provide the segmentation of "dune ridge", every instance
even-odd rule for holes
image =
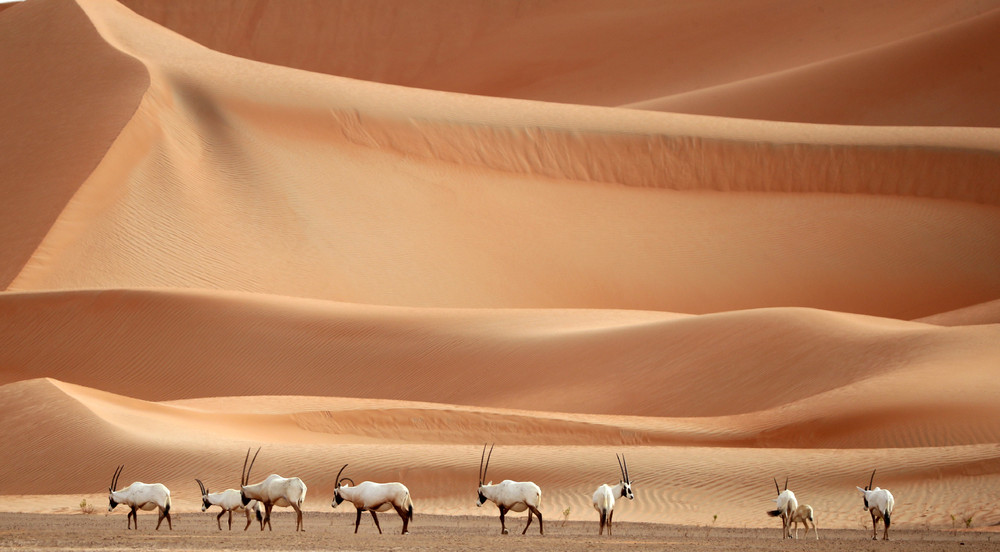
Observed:
[[[280,4],[254,1],[144,2],[31,0],[0,11],[0,68],[5,76],[0,113],[10,129],[0,137],[0,183],[10,201],[0,203],[0,400],[8,462],[0,463],[1,507],[52,512],[54,497],[99,502],[115,466],[126,463],[125,479],[168,483],[180,513],[199,509],[196,476],[213,488],[232,486],[247,448],[262,446],[259,472],[300,475],[310,486],[307,510],[328,512],[335,470],[349,461],[354,479],[405,480],[422,513],[495,516],[495,510],[475,509],[472,473],[484,442],[497,442],[490,478],[533,479],[544,488],[546,519],[592,519],[589,497],[598,483],[618,477],[612,453],[627,453],[639,494],[615,519],[701,525],[770,526],[771,477],[790,476],[797,494],[822,512],[824,527],[856,528],[866,517],[855,489],[875,466],[898,500],[896,524],[948,528],[956,511],[987,524],[1000,522],[993,494],[1000,476],[997,367],[1000,363],[1000,129],[995,117],[998,3],[953,1],[895,5],[747,3],[759,25],[745,26],[747,13],[671,2],[510,4],[302,2],[294,12]],[[853,84],[874,74],[892,85],[851,94]],[[383,45],[366,42],[363,29],[398,29]]]
[[[268,63],[375,82],[482,95],[605,106],[631,105],[680,94],[696,94],[718,87],[890,48],[905,41],[915,41],[996,14],[997,2],[915,2],[907,9],[846,1],[812,5],[759,3],[725,9],[668,2],[555,2],[539,5],[512,2],[484,7],[448,0],[409,5],[390,0],[360,4],[348,2],[301,2],[299,10],[284,10],[272,2],[249,0],[214,0],[172,9],[148,0],[127,0],[129,8],[212,49]],[[997,126],[990,99],[996,96],[995,40],[971,57],[948,55],[908,60],[904,75],[914,98],[932,92],[935,83],[960,77],[955,61],[980,60],[989,79],[984,86],[951,87],[947,98],[965,97],[934,113],[915,103],[893,107],[880,103],[898,78],[877,78],[880,87],[864,90],[864,100],[851,103],[840,93],[821,93],[832,84],[823,72],[789,85],[789,89],[810,93],[810,101],[790,105],[777,85],[766,91],[776,95],[770,115],[808,123],[870,124],[873,115],[897,125]],[[694,112],[711,115],[730,108],[727,102],[702,102]],[[232,16],[223,22],[207,26],[204,22],[220,12]],[[752,102],[757,90],[746,90],[739,99]],[[280,31],[287,26],[298,29],[293,37]],[[731,53],[740,52],[740,63],[732,63]],[[839,107],[836,120],[829,120],[833,106]]]
[[[215,426],[213,409],[226,405],[205,399],[165,403],[146,403],[51,380],[30,380],[0,387],[6,401],[19,406],[43,395],[54,409],[77,411],[73,417],[45,417],[46,423],[19,424],[11,436],[27,441],[26,456],[2,468],[4,472],[42,475],[29,486],[11,488],[11,493],[83,494],[106,483],[92,456],[95,450],[130,465],[129,480],[159,477],[175,489],[174,500],[179,513],[198,509],[198,489],[190,479],[193,472],[213,486],[224,486],[235,477],[245,439],[267,442],[261,455],[264,471],[297,472],[308,482],[315,497],[307,509],[326,512],[338,461],[350,462],[365,477],[406,479],[425,513],[477,514],[472,502],[460,506],[453,498],[475,490],[466,469],[476,461],[482,430],[460,424],[451,428],[468,443],[450,443],[447,439],[430,444],[401,442],[384,435],[368,443],[349,434],[309,434],[297,439],[292,426],[261,424],[248,436],[229,433],[241,424]],[[642,474],[643,500],[622,507],[632,521],[669,519],[676,523],[703,523],[706,516],[717,514],[728,523],[762,525],[753,507],[767,503],[753,474],[757,470],[775,471],[792,457],[814,469],[796,478],[797,487],[826,512],[824,522],[832,527],[853,524],[854,496],[838,488],[850,489],[859,472],[873,460],[868,448],[839,450],[762,448],[746,453],[737,448],[649,445],[629,448],[630,470]],[[588,443],[584,445],[559,444],[558,435],[553,443],[497,447],[491,471],[543,482],[551,508],[570,506],[572,519],[588,519],[586,498],[590,481],[611,477],[613,464],[600,469],[612,452],[623,446]],[[906,488],[915,505],[922,503],[916,497],[946,492],[937,478],[960,474],[961,490],[984,501],[989,491],[975,485],[1000,462],[1000,448],[991,443],[981,445],[880,449],[879,457],[895,466],[887,484]],[[372,406],[372,402],[318,397],[261,397],[265,410],[295,411],[297,403],[310,410],[325,404],[343,408]],[[56,484],[37,468],[48,449],[37,445],[52,435],[70,434],[85,428],[90,440],[66,439],[59,462],[44,462],[50,472],[57,470],[66,477]],[[900,515],[899,523],[943,523],[951,509],[930,506]],[[434,405],[377,401],[377,408],[416,408],[423,416]],[[538,436],[549,435],[554,426],[536,418]],[[720,490],[731,498],[724,506],[707,499]],[[229,399],[253,408],[246,397]],[[480,411],[484,416],[502,415],[506,412]],[[976,515],[996,515],[989,507]],[[281,418],[281,414],[271,413],[259,416]],[[698,459],[711,454],[712,463]],[[73,418],[72,428],[62,427]],[[619,420],[600,417],[612,424]]]
[[[217,288],[377,304],[438,307],[624,308],[696,313],[791,305],[914,319],[994,299],[1000,289],[1000,277],[990,261],[1000,257],[997,225],[1000,162],[997,129],[931,129],[810,126],[675,115],[642,115],[621,110],[491,99],[393,87],[312,74],[221,56],[140,18],[113,3],[85,3],[115,45],[146,64],[152,81],[136,115],[13,281],[9,290],[157,287]],[[873,228],[890,260],[872,260],[857,256],[871,240]],[[838,280],[826,276],[830,262],[844,267]],[[721,191],[769,192],[763,196],[707,193]],[[596,222],[589,212],[602,206],[606,215]],[[774,232],[783,227],[803,227],[806,232]],[[917,294],[908,283],[937,292]],[[657,193],[662,186],[685,194]],[[927,235],[948,235],[946,244]],[[930,198],[958,200],[932,204]]]

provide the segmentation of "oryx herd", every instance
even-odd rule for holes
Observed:
[[[256,516],[262,530],[272,530],[270,519],[273,506],[294,508],[296,515],[296,531],[304,530],[302,507],[307,491],[305,483],[298,477],[286,478],[273,473],[256,484],[250,484],[250,475],[260,449],[251,457],[248,449],[241,472],[240,487],[211,494],[200,479],[195,479],[200,489],[203,512],[216,505],[221,509],[216,519],[220,531],[222,516],[227,513],[231,531],[233,511],[244,513],[246,518],[245,532]],[[369,511],[378,531],[382,533],[376,512],[395,510],[402,520],[402,534],[406,534],[414,515],[414,505],[407,487],[400,482],[378,483],[367,481],[357,484],[349,477],[340,477],[349,464],[344,464],[338,472],[331,507],[335,508],[346,500],[356,507],[355,533],[357,534],[363,511]],[[536,483],[505,480],[497,484],[485,479],[494,447],[484,445],[479,466],[478,507],[491,500],[498,507],[502,534],[508,534],[505,517],[507,513],[528,511],[528,519],[521,534],[526,534],[534,516],[538,518],[539,533],[544,535],[540,488]],[[165,518],[172,530],[170,492],[165,485],[136,482],[119,491],[116,485],[125,465],[119,465],[115,471],[109,491],[109,513],[120,503],[130,507],[127,529],[138,529],[137,510],[159,510],[157,531]],[[819,538],[813,510],[810,505],[799,505],[795,495],[788,487],[787,477],[784,488],[780,489],[775,478],[777,508],[766,513],[782,519],[782,538],[798,538],[798,523],[804,523],[807,537],[811,525],[815,538]],[[593,493],[592,504],[599,516],[599,535],[603,535],[605,527],[611,537],[614,506],[617,498],[635,499],[625,455],[617,455],[621,478],[616,485],[601,484]],[[883,539],[887,541],[894,501],[893,495],[888,490],[873,486],[875,470],[866,488],[856,487],[863,494],[864,508],[871,513],[873,528],[873,539],[877,539],[877,524],[880,519],[884,524]]]

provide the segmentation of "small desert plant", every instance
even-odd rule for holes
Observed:
[[[86,499],[84,499],[80,502],[79,506],[81,513],[86,514],[95,514],[96,510],[95,506],[91,504],[88,504]]]
[[[973,515],[971,515],[963,520],[965,524],[967,529],[971,527],[973,519]]]
[[[563,527],[568,520],[568,519],[571,513],[571,508],[567,507],[562,513],[564,517],[562,524]]]
[[[713,517],[712,523],[708,528],[706,532],[706,537],[707,539],[710,534],[710,533],[716,522],[718,517],[718,514],[714,514]]]

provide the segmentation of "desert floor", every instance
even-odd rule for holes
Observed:
[[[274,532],[261,532],[254,527],[246,532],[238,530],[239,520],[234,519],[234,530],[220,532],[215,527],[212,513],[188,513],[175,516],[174,530],[153,531],[155,515],[140,515],[140,531],[125,531],[125,516],[121,511],[111,515],[101,512],[92,515],[34,514],[0,513],[0,550],[46,549],[77,550],[143,550],[160,549],[197,550],[433,550],[590,551],[599,547],[605,550],[699,550],[703,551],[772,550],[778,545],[779,529],[759,529],[620,522],[616,524],[614,537],[596,536],[596,523],[548,521],[546,535],[539,537],[535,522],[525,537],[518,534],[523,527],[524,516],[509,518],[512,534],[500,535],[497,520],[492,517],[449,516],[420,516],[414,520],[411,533],[405,536],[396,534],[400,526],[398,518],[385,515],[379,517],[385,534],[378,536],[367,513],[357,535],[352,534],[353,513],[306,513],[306,532],[296,533],[290,530],[295,520],[289,512],[274,515]],[[786,541],[783,546],[797,549],[846,551],[875,550],[937,551],[946,550],[1000,550],[1000,532],[985,530],[944,531],[906,528],[892,531],[890,542],[870,542],[863,528],[827,530],[820,527],[820,540],[800,538],[797,542]]]
[[[816,510],[823,540],[784,544],[822,549],[953,549],[993,546],[1000,508],[1000,0],[817,1],[553,0],[548,1],[400,0],[29,0],[0,8],[0,513],[1,548],[415,549],[774,549],[782,544],[773,518],[778,480]],[[307,534],[296,536],[285,511],[272,532],[217,532],[212,514],[200,514],[200,481],[214,491],[235,487],[253,450],[245,479],[255,483],[274,473],[306,482]],[[342,468],[345,479],[405,483],[416,505],[413,535],[352,535],[353,514],[328,507]],[[480,482],[533,481],[543,490],[547,536],[500,536],[495,507],[475,508],[476,465]],[[123,508],[106,515],[107,491],[120,467],[119,491],[138,481],[169,487],[176,529],[153,532],[156,516],[141,515],[141,531],[128,533]],[[591,500],[597,486],[631,478],[636,500],[615,507],[620,533],[598,540]],[[894,543],[873,543],[857,485],[892,490]],[[80,515],[82,497],[99,511]],[[972,518],[972,533],[952,531]]]

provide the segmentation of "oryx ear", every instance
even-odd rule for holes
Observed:
[[[866,491],[866,489],[864,489],[858,486],[856,486],[857,490],[861,492],[861,493],[865,493]]]
[[[493,484],[491,479],[486,485],[489,486],[487,485],[491,485]]]

